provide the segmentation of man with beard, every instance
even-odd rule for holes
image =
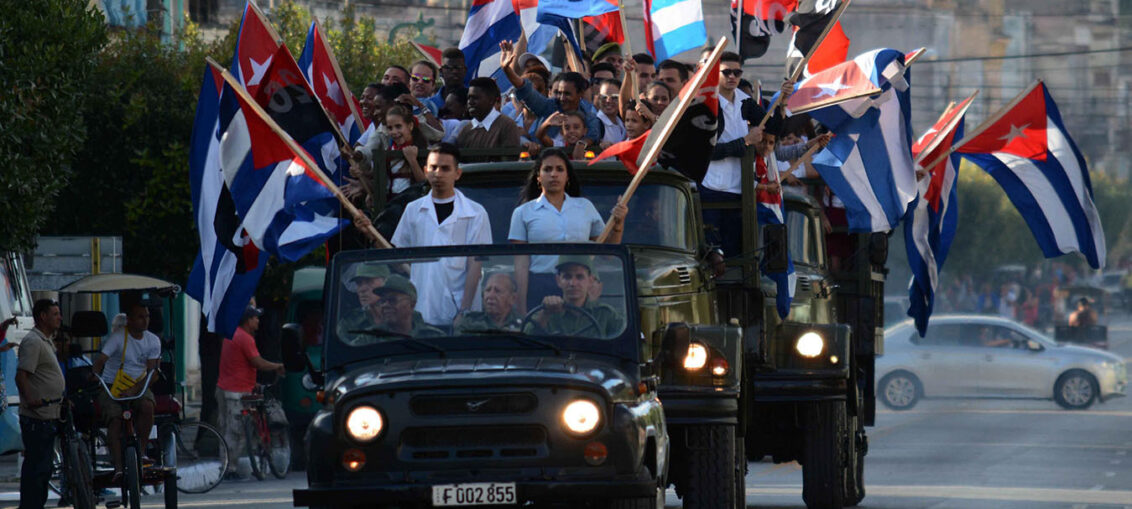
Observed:
[[[515,311],[515,306],[517,295],[517,284],[510,274],[501,272],[489,276],[483,290],[483,311],[465,313],[457,317],[454,326],[456,333],[481,331],[495,329],[518,330],[522,318]]]

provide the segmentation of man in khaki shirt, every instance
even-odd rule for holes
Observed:
[[[60,416],[61,400],[65,390],[65,382],[57,358],[53,339],[61,324],[61,312],[58,304],[48,299],[42,299],[35,302],[33,309],[35,327],[25,336],[20,345],[15,381],[20,395],[20,421],[25,459],[21,470],[20,487],[20,509],[42,509],[47,501],[48,483],[51,475],[56,423]]]

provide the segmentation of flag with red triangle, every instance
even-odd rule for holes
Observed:
[[[361,134],[368,128],[370,121],[360,114],[360,103],[350,90],[341,72],[332,50],[317,24],[313,21],[309,28],[303,51],[297,63],[300,70],[321,104],[338,125],[339,129],[352,145],[356,143]]]
[[[256,93],[276,51],[282,42],[276,39],[274,30],[270,26],[268,21],[254,4],[249,1],[246,5],[240,25],[231,69],[234,76],[247,90],[252,96]]]

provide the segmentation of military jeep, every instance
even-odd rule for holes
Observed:
[[[638,326],[636,268],[625,247],[590,244],[525,244],[346,251],[335,255],[325,278],[325,337],[321,369],[311,382],[320,386],[322,406],[307,431],[308,488],[293,491],[295,506],[395,508],[534,504],[555,507],[653,508],[663,504],[669,453],[668,435],[652,369],[653,355]],[[451,298],[438,291],[417,291],[407,274],[418,268],[461,271],[479,281],[478,289],[506,282],[518,258],[553,257],[559,271],[583,271],[602,281],[600,294],[587,288],[583,305],[569,305],[578,289],[562,284],[564,305],[535,307],[524,317],[493,315],[491,310],[513,309],[492,292],[448,323],[426,323],[412,310],[417,300]],[[369,292],[379,295],[377,306],[360,307]],[[362,285],[358,275],[383,279],[380,284]],[[296,326],[287,326],[283,334],[298,334]]]

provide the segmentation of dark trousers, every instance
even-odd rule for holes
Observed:
[[[22,466],[20,482],[20,509],[42,509],[46,504],[48,492],[48,485],[51,475],[54,453],[53,448],[56,435],[56,423],[52,420],[42,420],[20,415],[20,421],[22,437],[24,448],[24,461]]]
[[[714,233],[710,229],[707,241],[718,246],[723,250],[725,257],[733,257],[742,254],[742,210],[738,208],[732,209],[711,209],[704,207],[703,212],[703,220],[706,225],[714,226]],[[738,202],[742,200],[742,195],[712,190],[701,186],[700,191],[701,202],[705,204],[721,202]]]

